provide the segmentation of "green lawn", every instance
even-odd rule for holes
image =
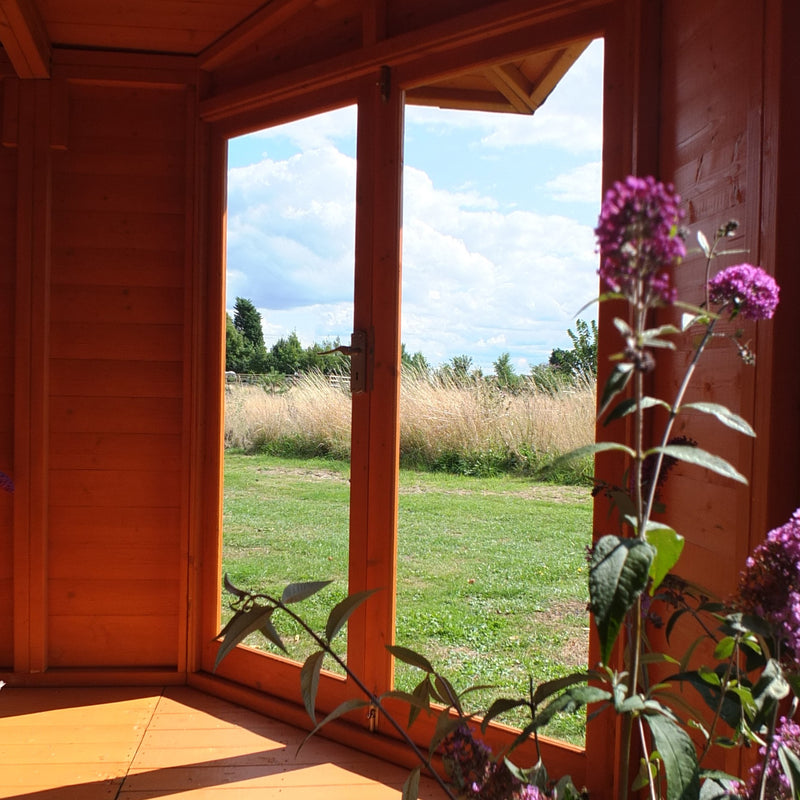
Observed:
[[[494,684],[498,689],[474,695],[473,710],[484,708],[495,695],[516,696],[526,691],[530,673],[538,683],[585,665],[588,627],[585,549],[591,538],[591,500],[588,489],[534,484],[529,479],[509,477],[473,478],[438,473],[400,472],[397,622],[396,642],[424,653],[460,690],[474,684]],[[330,579],[335,583],[302,604],[304,616],[318,629],[323,627],[329,608],[347,593],[348,464],[324,460],[290,460],[267,456],[226,453],[223,569],[237,586],[279,594],[285,584],[296,581]],[[294,658],[301,660],[311,649],[290,621],[276,621]],[[576,743],[582,740],[582,717],[564,717],[546,731]],[[420,674],[399,663],[396,680],[399,688],[410,689]],[[249,640],[253,645],[268,648],[262,637]]]

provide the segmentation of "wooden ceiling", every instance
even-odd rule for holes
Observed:
[[[199,68],[211,73],[245,73],[250,65],[258,63],[260,76],[280,62],[283,69],[300,67],[318,58],[341,56],[395,36],[406,37],[423,28],[488,6],[496,0],[384,0],[157,0],[0,0],[0,41],[18,78],[48,78],[60,52],[79,51],[185,56],[195,59]],[[588,40],[487,66],[408,90],[407,102],[449,108],[474,109],[532,114],[588,44]]]

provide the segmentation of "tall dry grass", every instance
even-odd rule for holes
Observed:
[[[403,376],[401,391],[400,461],[406,466],[444,470],[466,474],[488,474],[499,471],[514,471],[531,474],[549,466],[561,455],[591,442],[594,435],[595,385],[588,381],[544,392],[531,381],[524,381],[512,392],[484,380],[466,381],[409,373]],[[348,458],[350,433],[350,399],[347,392],[330,385],[324,375],[311,373],[283,392],[270,392],[258,387],[230,385],[226,389],[225,447],[295,456],[324,455],[339,458]],[[590,465],[586,463],[568,466],[569,474],[555,477],[574,479],[587,476]]]

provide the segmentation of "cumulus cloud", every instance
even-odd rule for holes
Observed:
[[[547,182],[546,186],[555,200],[562,202],[572,202],[597,204],[601,191],[602,179],[602,161],[593,161],[578,166],[565,173],[561,173],[551,180]]]
[[[574,325],[575,313],[597,293],[596,257],[591,226],[558,204],[599,202],[600,145],[598,65],[602,63],[602,49],[592,45],[534,117],[413,109],[407,115],[407,137],[430,131],[471,131],[471,153],[497,158],[497,170],[504,170],[523,187],[520,201],[498,200],[490,182],[470,174],[469,157],[464,158],[463,179],[455,188],[438,179],[434,169],[407,165],[404,174],[403,284],[402,339],[409,352],[422,351],[432,364],[444,363],[455,355],[467,354],[487,371],[502,352],[508,351],[519,371],[546,360],[553,347],[569,346],[566,329]],[[346,341],[352,328],[355,191],[355,153],[347,142],[356,129],[353,108],[252,135],[263,142],[263,156],[253,164],[229,170],[227,307],[238,296],[249,297],[262,313],[267,344],[295,330],[305,345],[338,337]],[[518,160],[502,161],[504,147],[529,147],[531,160],[543,142],[570,155],[563,170],[531,192],[530,176],[521,173]],[[585,96],[593,80],[595,98]]]

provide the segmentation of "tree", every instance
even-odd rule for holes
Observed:
[[[240,373],[254,373],[259,374],[267,371],[267,352],[264,342],[261,315],[249,299],[237,297],[234,308],[234,317],[231,324],[229,315],[226,321],[226,369]]]
[[[569,377],[575,379],[579,378],[596,377],[597,373],[597,349],[598,335],[597,324],[593,319],[589,324],[585,320],[578,319],[575,326],[576,332],[568,329],[567,333],[572,342],[572,348],[568,350],[556,348],[551,353],[549,361],[550,365]]]
[[[405,344],[401,344],[401,368],[417,372],[420,374],[425,375],[430,372],[430,364],[420,350],[410,355]]]
[[[519,377],[516,373],[510,359],[510,354],[507,352],[503,352],[494,363],[494,373],[496,377],[498,385],[502,388],[514,389],[519,383]]]
[[[236,328],[242,335],[245,340],[254,349],[265,347],[264,341],[261,315],[252,302],[248,298],[237,297],[235,301],[234,310],[234,324]]]
[[[235,326],[233,320],[230,315],[226,313],[226,371],[232,371],[238,373],[249,372],[249,353],[247,345],[241,333]]]
[[[305,371],[308,364],[308,355],[303,348],[296,331],[292,331],[288,337],[279,339],[271,349],[269,363],[271,370],[288,375]]]

